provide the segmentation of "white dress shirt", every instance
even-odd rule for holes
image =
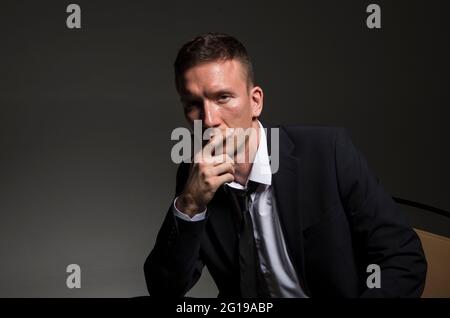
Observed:
[[[278,214],[272,187],[272,176],[267,146],[267,139],[266,134],[260,122],[260,138],[258,147],[248,180],[258,183],[257,189],[251,196],[251,201],[250,212],[253,223],[255,242],[257,248],[261,269],[272,297],[293,297],[302,298],[307,297],[301,287],[293,265],[289,257]],[[194,215],[192,218],[177,209],[175,205],[176,197],[173,204],[173,210],[175,215],[187,221],[200,221],[205,219],[207,211]],[[235,182],[227,183],[228,186],[239,189],[244,189],[243,186]]]

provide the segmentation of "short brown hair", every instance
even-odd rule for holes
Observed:
[[[210,62],[218,60],[227,60],[236,59],[240,61],[246,72],[247,80],[249,86],[254,85],[254,75],[251,61],[246,49],[242,43],[235,38],[229,35],[221,33],[204,33],[185,43],[178,52],[174,65],[175,77],[175,84],[178,91],[180,92],[182,76],[189,68],[205,62]]]

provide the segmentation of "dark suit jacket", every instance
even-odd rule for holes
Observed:
[[[419,297],[423,291],[427,265],[419,238],[406,221],[391,197],[383,189],[379,181],[370,171],[363,157],[355,148],[344,129],[325,127],[285,126],[280,128],[280,163],[278,172],[273,175],[273,188],[281,224],[289,254],[305,293],[311,297]],[[155,245],[144,265],[147,286],[151,296],[183,296],[199,279],[203,266],[206,265],[219,289],[219,296],[239,296],[239,270],[236,256],[237,240],[231,213],[231,207],[221,186],[209,204],[206,220],[198,222],[187,222],[176,217],[170,207],[157,237]],[[378,264],[381,268],[381,288],[369,289],[365,283],[369,275],[366,271],[368,264]],[[188,176],[189,165],[181,163],[177,175],[176,196],[181,192]],[[270,135],[267,141],[270,147]]]

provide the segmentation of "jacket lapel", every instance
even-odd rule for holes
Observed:
[[[272,174],[273,189],[279,217],[290,258],[297,273],[300,284],[305,293],[309,295],[309,291],[306,285],[305,277],[303,239],[302,231],[303,227],[300,208],[300,198],[302,191],[301,187],[302,182],[301,159],[292,155],[294,149],[294,145],[284,130],[279,127],[279,164],[278,171]],[[267,127],[267,137],[268,147],[272,159],[271,135],[270,131],[272,127]],[[276,152],[276,147],[272,149]]]

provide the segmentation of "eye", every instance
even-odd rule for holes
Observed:
[[[231,98],[231,96],[227,94],[223,94],[219,96],[218,101],[219,103],[223,104],[228,102]]]

